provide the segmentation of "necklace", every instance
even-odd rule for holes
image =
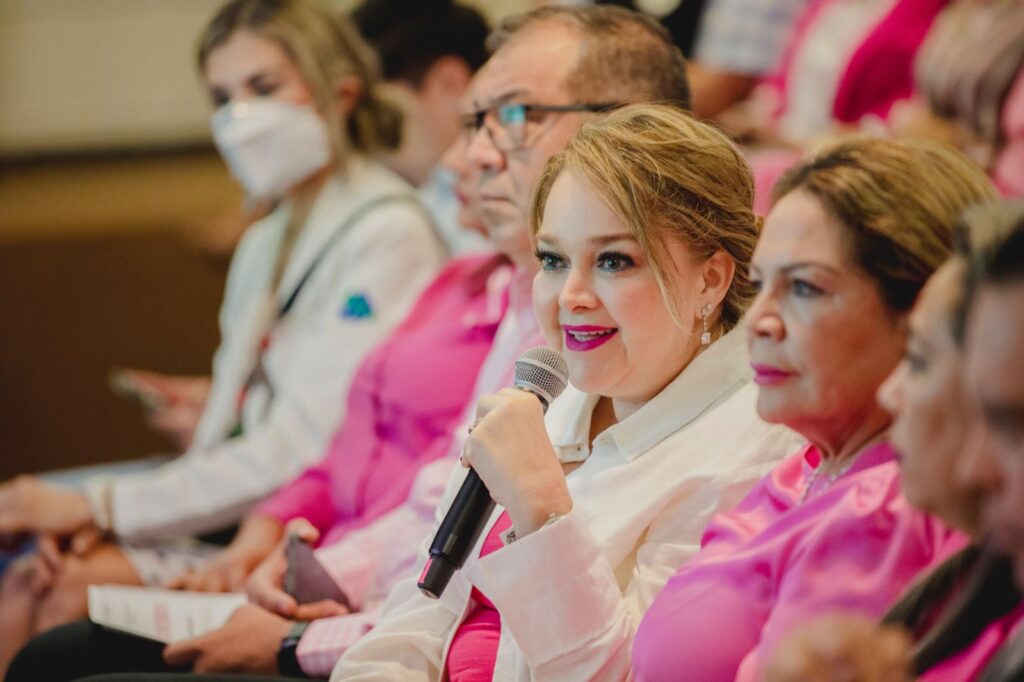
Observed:
[[[859,453],[851,457],[847,461],[830,473],[824,483],[824,489],[828,488],[840,477],[850,469],[859,457]],[[825,465],[824,460],[812,473],[802,493],[799,503],[801,505],[807,500],[811,491],[814,487]]]

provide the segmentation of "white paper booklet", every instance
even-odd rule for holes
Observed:
[[[202,593],[130,586],[96,585],[88,587],[88,607],[90,620],[99,625],[169,644],[202,635],[223,626],[236,608],[247,601],[243,593]]]

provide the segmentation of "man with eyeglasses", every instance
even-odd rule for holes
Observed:
[[[628,103],[669,100],[689,109],[690,97],[683,57],[665,29],[644,15],[610,5],[572,8],[544,8],[506,20],[489,36],[487,45],[493,54],[471,83],[469,110],[462,116],[462,127],[470,142],[469,161],[481,171],[481,206],[490,239],[500,244],[503,240],[528,240],[528,214],[533,186],[547,161],[562,149],[584,120]],[[531,262],[516,264],[532,272],[536,265]]]

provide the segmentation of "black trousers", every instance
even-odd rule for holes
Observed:
[[[291,678],[235,675],[200,675],[189,672],[187,668],[173,668],[164,663],[162,656],[164,644],[103,628],[85,620],[55,628],[34,638],[17,654],[8,671],[6,682],[62,682],[89,677],[90,682],[160,681],[217,682],[240,681],[261,682],[282,682]]]

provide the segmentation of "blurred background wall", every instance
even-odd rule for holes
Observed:
[[[207,123],[210,110],[194,68],[194,46],[198,33],[220,4],[220,0],[0,0],[0,399],[0,481],[11,475],[166,451],[169,446],[145,427],[138,409],[110,395],[105,379],[112,366],[144,367],[172,373],[207,373],[218,338],[216,316],[230,254],[240,229],[231,219],[243,197],[209,143]],[[492,20],[529,6],[531,0],[482,0],[477,3]],[[354,3],[337,0],[342,9]]]

